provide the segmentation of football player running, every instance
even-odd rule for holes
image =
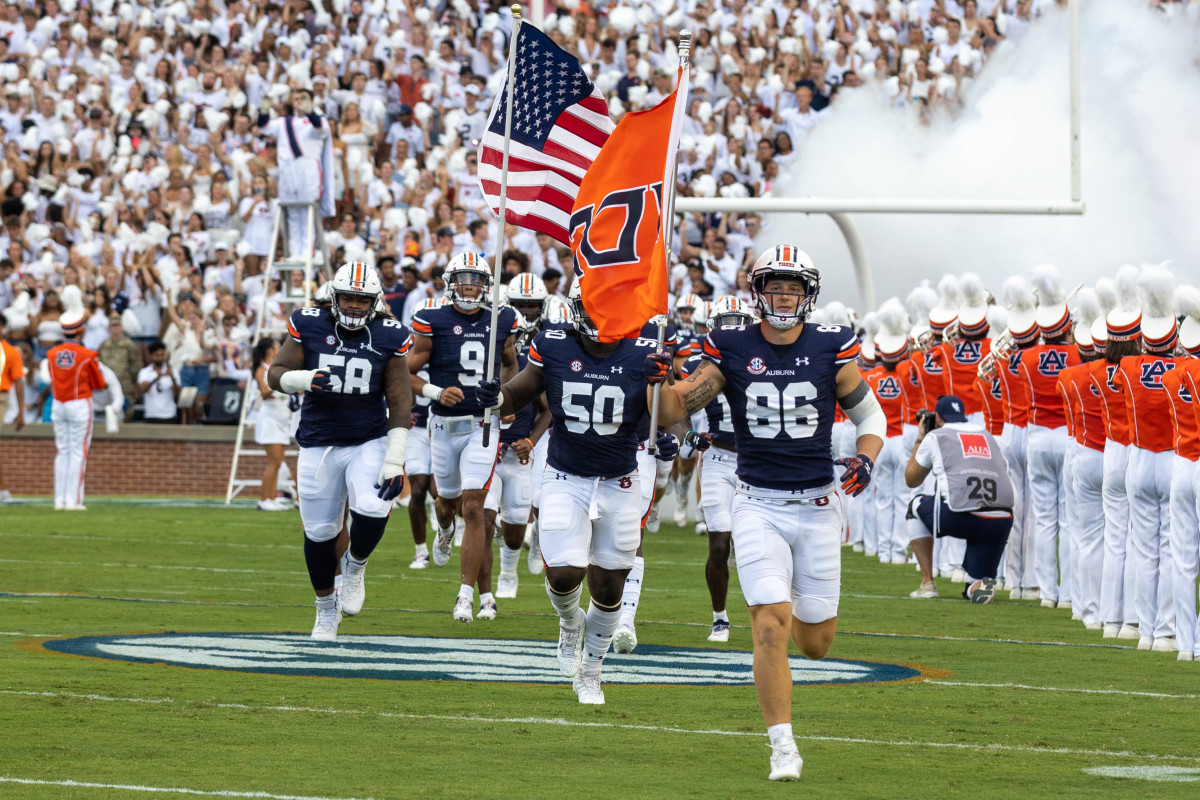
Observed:
[[[541,496],[541,553],[546,566],[546,590],[560,618],[558,661],[563,675],[574,678],[573,687],[581,704],[604,704],[600,670],[618,624],[624,584],[639,544],[643,499],[637,472],[638,424],[647,414],[643,369],[645,357],[655,351],[656,340],[642,338],[600,343],[597,328],[584,310],[577,283],[570,292],[574,331],[548,330],[537,334],[530,348],[527,365],[512,381],[483,383],[474,390],[477,402],[484,407],[498,406],[500,414],[512,414],[545,393],[553,420]],[[673,460],[679,449],[675,436],[663,435],[657,440],[660,459]],[[586,577],[591,601],[585,615],[580,608],[581,587]]]
[[[779,245],[761,254],[750,272],[752,300],[763,321],[759,325],[713,330],[704,346],[704,361],[685,381],[661,387],[660,420],[670,426],[705,407],[723,391],[731,409],[737,455],[737,489],[733,500],[732,538],[739,578],[751,614],[755,685],[772,747],[770,780],[799,780],[802,764],[791,727],[792,680],[788,659],[788,635],[809,659],[825,657],[835,636],[839,597],[842,512],[834,478],[834,464],[842,465],[841,486],[853,497],[868,487],[872,465],[883,445],[887,418],[854,363],[860,348],[854,332],[845,326],[805,325],[818,297],[820,279],[811,257],[792,245]],[[834,462],[830,451],[835,401],[856,425],[857,455]],[[665,384],[670,360],[652,354],[645,368],[649,384]]]
[[[713,620],[708,642],[728,642],[730,625],[726,607],[729,579],[728,561],[731,549],[731,512],[737,481],[735,470],[736,459],[734,435],[728,401],[720,393],[702,410],[707,422],[705,431],[690,430],[685,439],[684,455],[689,450],[701,453],[702,465],[700,476],[700,507],[703,522],[707,528],[709,554],[705,569],[706,581],[712,602]],[[752,325],[758,321],[751,306],[735,297],[727,296],[715,303],[707,324],[711,330]],[[681,371],[685,378],[697,370],[703,360],[699,352],[685,361]]]
[[[486,304],[493,277],[486,260],[469,251],[452,258],[445,271],[447,304],[439,308],[418,310],[411,321],[415,335],[409,366],[414,390],[433,401],[429,425],[433,473],[438,495],[434,506],[439,528],[432,555],[436,566],[444,566],[450,558],[456,517],[460,513],[466,523],[461,555],[461,584],[452,614],[454,619],[469,624],[473,619],[475,586],[480,580],[483,561],[490,553],[491,542],[485,535],[484,504],[496,465],[500,441],[498,418],[491,419],[496,432],[483,448],[483,426],[488,406],[480,405],[471,390],[486,378],[491,315]],[[502,379],[516,374],[515,335],[518,325],[514,309],[502,306],[497,317],[496,346],[492,355]],[[495,617],[495,601],[488,586],[481,586],[480,617],[487,620]],[[415,374],[427,367],[429,381]]]
[[[427,542],[427,520],[426,498],[432,491],[436,498],[436,488],[432,482],[432,456],[429,436],[428,423],[432,401],[423,395],[414,397],[410,442],[406,453],[405,473],[411,491],[407,510],[415,548],[414,559],[409,565],[410,569],[424,569],[428,567],[430,558]],[[441,307],[443,303],[440,299],[428,298],[422,302],[420,309],[433,309]],[[428,381],[428,370],[421,370],[418,376]]]
[[[361,610],[365,597],[364,574],[367,560],[383,536],[394,499],[401,493],[412,402],[407,359],[413,341],[407,328],[396,320],[376,316],[382,288],[375,270],[361,261],[343,265],[332,280],[332,306],[328,309],[311,307],[295,309],[288,322],[289,334],[267,373],[269,387],[285,393],[308,392],[296,437],[300,447],[297,468],[299,506],[305,535],[304,552],[310,579],[316,595],[316,619],[311,638],[333,642],[343,613],[353,616]],[[339,598],[334,589],[339,560],[336,544],[347,502],[350,510],[350,546],[341,560],[343,587]]]

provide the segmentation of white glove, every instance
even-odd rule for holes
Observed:
[[[401,493],[403,487],[404,465],[407,440],[410,431],[406,428],[393,428],[388,431],[388,442],[382,465],[375,486],[379,491],[379,495],[383,500],[391,501]]]
[[[110,405],[105,407],[104,411],[105,415],[105,425],[107,433],[111,434],[115,434],[119,432],[119,414],[116,408]]]
[[[437,402],[439,401],[444,388],[427,382],[422,388],[421,393],[424,397],[432,401]]]
[[[291,370],[284,373],[280,378],[280,389],[287,394],[292,394],[300,392],[322,392],[330,389],[330,377],[328,373],[322,370]]]

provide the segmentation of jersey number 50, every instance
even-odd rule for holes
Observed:
[[[346,356],[324,353],[320,355],[318,368],[330,375],[331,384],[329,391],[337,393],[352,394],[367,394],[370,390],[372,371],[372,363],[364,358],[352,357],[347,360]]]
[[[813,436],[816,432],[818,421],[818,409],[807,402],[818,398],[817,388],[810,382],[789,383],[783,390],[769,382],[754,382],[745,389],[747,423],[751,434],[758,438],[776,439],[782,430],[791,439],[804,439]]]
[[[573,433],[582,434],[592,428],[600,435],[611,435],[616,433],[622,423],[625,398],[624,393],[620,387],[611,385],[594,386],[583,382],[564,382],[562,386],[561,408],[568,419],[565,424],[568,431]],[[573,402],[576,397],[583,397],[591,399],[592,408]]]

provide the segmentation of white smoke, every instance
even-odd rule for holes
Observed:
[[[996,292],[1004,278],[1048,261],[1059,265],[1066,285],[1113,274],[1119,264],[1170,260],[1181,284],[1200,281],[1200,158],[1194,148],[1200,124],[1200,75],[1196,26],[1180,16],[1168,20],[1162,13],[1125,0],[1089,0],[1082,14],[1082,175],[1085,216],[853,215],[873,268],[877,298],[906,294],[916,282],[966,270],[981,273],[989,289]],[[1047,16],[1032,25],[1017,43],[1003,43],[966,96],[966,106],[957,120],[940,119],[923,126],[908,112],[887,107],[870,87],[841,94],[832,113],[807,137],[793,166],[790,196],[921,197],[1065,201],[1070,199],[1068,44],[1067,12],[1047,4]],[[822,271],[822,299],[860,304],[847,247],[833,222],[823,215],[774,215],[760,245],[789,241],[810,253]]]

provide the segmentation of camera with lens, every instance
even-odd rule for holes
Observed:
[[[923,432],[928,433],[936,427],[936,417],[935,413],[926,409],[917,410],[917,425]]]

